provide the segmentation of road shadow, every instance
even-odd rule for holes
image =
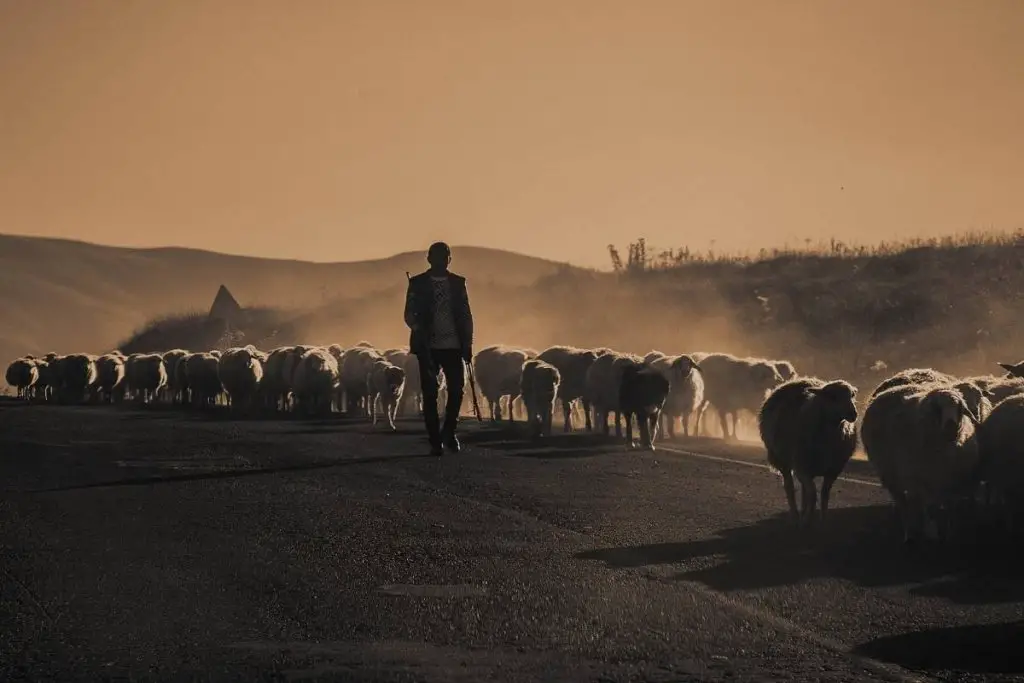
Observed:
[[[910,669],[922,671],[957,671],[984,674],[1024,674],[1024,620],[1008,623],[937,628],[878,638],[859,645],[852,650],[856,654],[895,664]]]
[[[536,436],[532,434],[530,426],[524,422],[517,423],[485,424],[460,431],[460,439],[463,443],[501,450],[562,449],[578,449],[591,448],[608,450],[617,448],[626,449],[625,439],[585,432],[574,432],[566,433],[557,431],[545,436]]]
[[[958,594],[961,600],[969,600],[969,586],[1008,575],[993,570],[993,559],[1014,552],[988,534],[980,533],[964,539],[961,543],[915,549],[904,547],[892,505],[833,508],[824,527],[801,530],[795,527],[786,514],[779,514],[751,525],[719,531],[716,538],[684,542],[589,550],[576,555],[577,559],[600,560],[613,569],[664,564],[682,564],[701,557],[719,556],[725,559],[715,566],[678,573],[672,579],[698,582],[720,591],[748,590],[789,585],[817,578],[840,578],[870,588],[906,584],[922,584],[933,580],[964,577]],[[1011,600],[1021,597],[1018,589],[1002,591]]]

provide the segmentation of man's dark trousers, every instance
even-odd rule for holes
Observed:
[[[465,370],[461,351],[457,349],[431,349],[428,357],[418,356],[423,397],[423,407],[424,419],[431,446],[441,446],[444,439],[454,436],[463,399]],[[444,373],[448,393],[443,430],[439,429],[438,400],[438,369]]]

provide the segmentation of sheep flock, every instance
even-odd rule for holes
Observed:
[[[942,541],[969,521],[988,518],[1012,533],[1020,533],[1024,514],[1024,363],[1000,363],[1000,375],[961,377],[926,368],[906,369],[883,381],[865,398],[846,380],[801,376],[792,362],[703,352],[672,355],[654,351],[642,356],[610,349],[555,346],[542,350],[495,345],[480,349],[471,360],[480,401],[490,422],[515,421],[516,407],[533,437],[551,436],[553,415],[561,414],[563,432],[585,430],[611,437],[610,419],[613,414],[615,438],[625,438],[629,446],[654,450],[658,434],[709,435],[706,410],[712,407],[722,439],[735,440],[740,419],[754,419],[770,465],[781,476],[789,514],[802,528],[816,519],[826,525],[831,488],[860,447],[893,502],[905,543]],[[18,358],[7,367],[6,382],[28,402],[67,404],[166,404],[202,410],[219,404],[234,412],[318,416],[342,412],[394,431],[396,417],[420,415],[424,399],[417,357],[404,348],[378,349],[367,341],[350,347],[299,345],[264,351],[250,346],[195,352],[177,348],[160,353],[54,354]],[[438,401],[445,401],[444,374],[439,375]],[[640,434],[639,444],[633,439],[634,423]],[[802,490],[797,505],[796,482]]]

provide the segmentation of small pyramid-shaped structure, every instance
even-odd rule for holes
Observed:
[[[218,318],[226,321],[230,321],[236,318],[241,311],[241,307],[226,287],[222,284],[217,292],[209,313],[209,318]]]

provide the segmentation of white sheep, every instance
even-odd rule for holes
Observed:
[[[670,384],[670,390],[661,413],[666,425],[666,430],[669,438],[675,438],[675,421],[677,417],[681,419],[684,436],[690,436],[690,420],[694,413],[704,400],[704,378],[697,363],[690,355],[671,356],[647,354],[651,359],[644,362],[663,374]]]
[[[873,397],[865,410],[861,428],[861,438],[868,458],[874,466],[882,484],[893,498],[901,517],[905,542],[911,542],[922,527],[928,539],[938,538],[938,528],[931,516],[933,509],[976,486],[979,460],[976,430],[981,421],[970,410],[959,391],[946,384],[911,384],[891,387]]]
[[[305,351],[299,359],[292,380],[292,389],[297,405],[297,410],[307,414],[321,414],[330,412],[334,394],[339,382],[339,371],[336,359],[327,349],[314,347]]]
[[[136,358],[133,366],[132,377],[133,387],[137,393],[137,398],[144,403],[151,403],[156,399],[159,392],[167,383],[168,378],[166,368],[161,355],[155,353],[151,354],[144,354]]]
[[[184,386],[180,383],[184,380],[185,374],[183,369],[179,373],[179,366],[184,358],[189,355],[189,351],[182,349],[173,349],[167,351],[162,354],[168,377],[168,389],[172,404],[180,404],[186,402],[187,398],[186,396],[187,386]]]
[[[285,410],[289,409],[290,381],[285,382],[285,366],[286,362],[290,363],[290,352],[295,348],[291,346],[284,346],[272,350],[268,355],[266,361],[263,365],[263,377],[260,384],[260,393],[267,408],[274,410]]]
[[[805,526],[811,522],[818,497],[814,478],[822,477],[820,500],[822,522],[827,514],[831,489],[857,448],[856,422],[857,418],[856,397],[857,389],[845,381],[839,380],[828,382],[812,376],[786,382],[775,388],[764,402],[758,414],[759,433],[766,449],[768,463],[782,475],[785,492],[791,515]],[[801,484],[802,500],[798,511],[795,496],[794,475]]]
[[[15,360],[9,365],[6,371],[6,381],[8,385],[15,388],[18,397],[28,398],[32,389],[39,380],[39,369],[36,359],[23,357]]]
[[[509,422],[513,421],[513,403],[520,394],[520,385],[523,363],[529,359],[527,352],[516,348],[500,345],[492,345],[482,349],[475,354],[472,363],[479,392],[488,402],[491,421],[500,421],[502,413],[501,406],[501,399],[507,397]]]
[[[346,412],[351,415],[359,414],[369,418],[370,410],[367,388],[367,382],[373,364],[379,360],[383,360],[383,356],[376,350],[368,346],[357,346],[347,350],[343,355],[340,368],[340,381],[344,391]]]
[[[377,406],[379,402],[384,410],[388,424],[392,430],[396,430],[395,420],[402,397],[406,381],[406,376],[403,368],[383,358],[374,361],[370,368],[367,381],[367,390],[370,409],[370,418],[373,425],[377,424]]]
[[[125,387],[125,359],[120,355],[111,353],[99,357],[96,362],[98,390],[102,401],[106,403],[111,403],[123,399]]]
[[[263,366],[254,347],[230,348],[224,352],[218,362],[218,375],[231,406],[235,408],[247,408],[253,406],[259,395],[259,389],[264,373]]]
[[[558,394],[564,419],[563,432],[573,431],[573,409],[577,402],[582,403],[586,431],[592,431],[591,408],[589,399],[585,394],[586,377],[588,371],[599,355],[596,351],[568,346],[551,346],[537,355],[537,359],[552,365],[559,371],[560,379]]]
[[[712,353],[697,362],[704,379],[704,399],[699,408],[697,417],[698,431],[700,422],[709,404],[714,407],[719,416],[723,439],[730,440],[737,438],[736,428],[740,411],[745,410],[756,414],[770,391],[784,382],[775,366],[767,360],[752,358],[741,358],[725,353]],[[733,418],[730,431],[727,417],[731,414]]]
[[[553,413],[561,381],[559,370],[555,366],[537,358],[527,360],[523,365],[521,376],[521,392],[528,422],[536,436],[547,436],[551,435]]]

